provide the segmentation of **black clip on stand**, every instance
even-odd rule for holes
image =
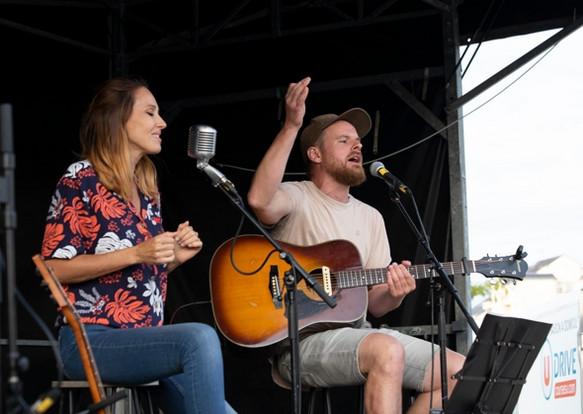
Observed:
[[[403,194],[411,196],[414,202],[413,194],[410,189],[401,183],[392,183],[386,181],[392,191],[391,200],[396,204],[408,223],[415,233],[420,243],[427,252],[427,257],[433,265],[436,272],[440,275],[442,280],[466,317],[469,324],[476,335],[479,329],[475,321],[461,299],[455,286],[432,251],[425,231],[421,232],[416,226],[408,213],[401,203],[399,191]],[[446,350],[447,344],[445,315],[444,302],[444,291],[440,290],[439,300],[438,335],[440,347],[441,376],[442,390],[442,411],[446,408],[448,395]],[[435,287],[433,277],[431,281],[433,287]],[[422,220],[418,217],[422,229]],[[431,412],[434,413],[440,412],[432,410]]]
[[[299,349],[298,326],[296,296],[295,297],[298,278],[304,278],[309,287],[311,288],[333,309],[336,305],[336,300],[330,297],[318,283],[298,264],[293,256],[282,248],[279,244],[251,214],[245,208],[241,198],[232,182],[227,179],[219,170],[207,164],[198,166],[210,179],[214,187],[219,187],[229,198],[232,202],[256,227],[279,252],[279,257],[291,266],[290,270],[285,273],[284,281],[287,289],[286,304],[288,311],[288,332],[291,348],[292,381],[294,413],[301,413],[301,382],[299,358]]]

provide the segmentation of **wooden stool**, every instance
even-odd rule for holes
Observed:
[[[158,385],[158,380],[150,383],[135,385],[125,385],[103,384],[106,396],[109,397],[121,391],[126,391],[128,397],[122,398],[111,405],[110,410],[112,414],[159,414],[158,409],[154,405],[151,398],[149,387]],[[57,381],[52,381],[52,387],[56,388],[60,387],[62,391],[59,414],[74,414],[84,410],[89,405],[93,403],[89,391],[89,382],[80,380],[65,380],[60,383]]]

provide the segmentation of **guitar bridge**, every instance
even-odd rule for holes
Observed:
[[[330,268],[326,266],[322,266],[322,283],[324,291],[331,297],[333,292],[332,291],[332,284],[330,274]]]
[[[279,275],[278,267],[275,265],[270,265],[269,287],[272,297],[272,301],[274,304],[276,309],[280,309],[282,306],[282,294]]]

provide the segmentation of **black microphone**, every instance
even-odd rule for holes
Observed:
[[[202,169],[208,165],[208,161],[215,155],[216,141],[216,136],[217,132],[216,129],[207,125],[197,125],[189,127],[188,149],[187,150],[188,156],[197,160],[197,168]]]
[[[103,410],[104,408],[112,405],[118,401],[125,398],[129,398],[128,391],[126,390],[121,390],[105,398],[99,402],[88,405],[86,411],[79,412],[76,414],[94,413],[98,411]]]
[[[383,163],[377,161],[372,163],[370,167],[370,171],[371,175],[375,176],[384,180],[392,190],[398,190],[405,194],[408,192],[408,187],[403,184],[400,180],[388,171],[385,167]]]
[[[60,389],[56,388],[53,388],[44,394],[43,394],[33,403],[28,412],[30,414],[39,414],[47,412],[54,404],[58,399],[60,397],[61,393]]]

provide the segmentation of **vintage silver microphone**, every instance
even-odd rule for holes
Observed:
[[[215,128],[207,125],[197,125],[189,127],[188,150],[188,156],[197,160],[197,168],[202,169],[208,165],[208,161],[215,155],[216,143],[216,138],[217,132]]]
[[[189,134],[187,152],[188,156],[197,160],[197,168],[206,173],[215,188],[219,185],[228,192],[239,197],[234,185],[230,180],[228,180],[222,172],[207,163],[215,154],[217,130],[209,125],[194,125],[189,128]]]

